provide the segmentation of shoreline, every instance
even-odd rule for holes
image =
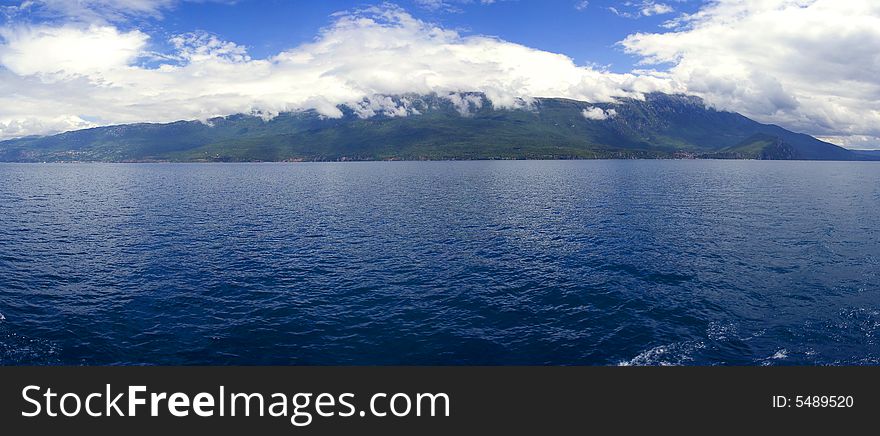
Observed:
[[[586,158],[580,157],[574,158],[553,157],[549,158],[485,158],[463,159],[456,158],[446,159],[321,159],[311,160],[307,159],[287,160],[123,160],[115,161],[93,160],[14,161],[0,161],[0,164],[283,164],[332,163],[409,162],[469,162],[552,161],[751,161],[800,162],[880,162],[880,158],[850,159],[766,159],[744,158],[694,157],[630,157],[622,158],[608,157]]]

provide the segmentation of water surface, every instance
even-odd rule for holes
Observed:
[[[880,364],[880,163],[848,162],[676,161],[486,161],[280,164],[0,164],[0,364],[813,364]]]

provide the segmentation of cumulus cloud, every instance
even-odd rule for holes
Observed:
[[[612,118],[618,114],[614,109],[604,110],[598,107],[591,107],[583,110],[582,113],[583,117],[588,120],[599,121],[608,119]]]
[[[123,31],[111,26],[20,26],[3,29],[0,61],[0,137],[48,133],[97,124],[137,122],[164,122],[182,119],[202,119],[234,113],[259,111],[268,115],[284,111],[312,109],[329,118],[343,115],[337,105],[347,104],[363,117],[373,114],[400,115],[411,113],[404,101],[381,97],[409,93],[435,93],[450,99],[464,113],[478,103],[463,92],[482,91],[495,107],[515,108],[535,97],[564,97],[594,102],[609,102],[618,97],[640,97],[647,91],[677,92],[662,75],[615,74],[576,64],[568,57],[485,36],[466,36],[415,18],[397,6],[385,5],[335,15],[333,23],[321,31],[315,40],[264,59],[252,59],[244,47],[209,34],[197,33],[171,37],[172,53],[165,53],[158,65],[147,67],[139,60],[152,55],[148,36],[137,30]]]
[[[838,143],[857,147],[880,148],[880,6],[879,2],[868,0],[717,0],[693,14],[680,17],[669,24],[673,31],[662,33],[640,33],[629,36],[621,43],[627,52],[643,57],[646,64],[654,64],[668,72],[671,78],[692,93],[702,96],[711,104],[719,108],[737,111],[764,122],[780,124],[788,128],[824,137]]]
[[[52,27],[32,27],[0,28],[0,36],[5,42],[0,48],[0,64],[12,72],[22,76],[31,75],[61,75],[65,76],[88,75],[99,75],[103,72],[126,67],[135,59],[140,56],[145,47],[148,36],[136,30],[124,33],[113,27],[105,26],[90,26],[85,28],[72,26]]]

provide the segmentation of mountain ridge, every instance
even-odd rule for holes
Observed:
[[[417,95],[384,96],[352,106],[337,106],[343,116],[329,119],[314,111],[284,112],[268,120],[256,115],[239,114],[202,121],[178,121],[170,123],[141,123],[91,128],[47,136],[19,138],[0,142],[0,162],[62,162],[66,161],[137,162],[166,161],[187,162],[385,160],[650,158],[789,159],[822,160],[880,160],[880,155],[854,152],[800,133],[792,132],[778,126],[758,123],[738,113],[719,111],[706,106],[698,97],[655,93],[645,95],[644,100],[624,99],[609,103],[593,103],[561,98],[537,98],[522,102],[521,108],[495,108],[483,93],[466,93],[449,96]]]

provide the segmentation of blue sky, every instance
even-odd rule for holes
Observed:
[[[561,97],[593,102],[611,102],[619,98],[642,98],[648,91],[697,95],[713,108],[739,112],[758,121],[776,124],[852,148],[880,148],[880,3],[875,0],[429,0],[372,1],[212,0],[0,0],[0,139],[121,123],[201,119],[243,112],[272,116],[283,111],[314,110],[327,117],[340,116],[339,105],[354,106],[363,117],[381,114],[403,116],[408,111],[383,97],[391,94],[434,93],[458,102],[466,92],[483,92],[496,107],[513,107],[533,97]]]
[[[418,18],[438,23],[466,34],[488,35],[540,49],[568,55],[581,64],[597,64],[617,72],[627,72],[635,67],[638,57],[624,53],[617,43],[631,33],[665,31],[660,26],[674,16],[672,12],[648,16],[639,14],[640,5],[617,1],[593,0],[581,9],[576,8],[583,2],[572,0],[507,0],[490,4],[450,2],[451,9],[426,7],[423,1],[394,1]],[[265,57],[314,38],[320,28],[327,26],[333,13],[363,6],[372,3],[360,1],[329,0],[325,1],[255,0],[240,0],[234,4],[216,3],[185,3],[167,15],[156,32],[181,33],[198,29],[207,31],[248,46],[253,57]],[[674,0],[667,3],[677,12],[694,12],[702,2],[698,0],[683,2]],[[615,14],[610,8],[632,17]]]

